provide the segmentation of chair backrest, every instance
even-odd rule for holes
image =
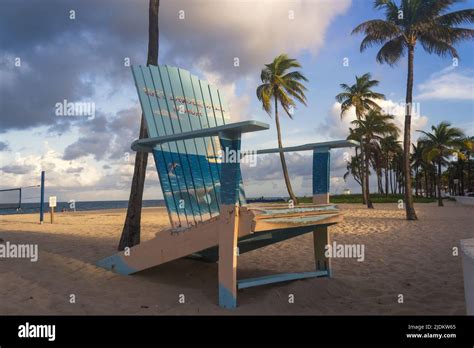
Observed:
[[[166,66],[131,66],[145,120],[149,137],[169,135],[223,125],[229,122],[230,116],[223,97],[215,87],[182,69]],[[156,146],[153,153],[159,178],[171,223],[173,227],[187,227],[219,215],[220,197],[220,180],[221,166],[219,137],[215,136],[174,142]],[[240,204],[244,203],[245,198],[241,184]]]

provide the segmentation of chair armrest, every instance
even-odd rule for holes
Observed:
[[[191,139],[212,136],[217,136],[223,133],[239,134],[270,129],[269,125],[262,122],[252,120],[250,121],[244,121],[215,127],[207,128],[170,135],[162,136],[151,138],[147,138],[136,140],[132,143],[131,147],[133,151],[151,152],[156,145],[175,141]]]
[[[324,150],[328,150],[334,148],[342,148],[360,146],[359,142],[352,140],[338,140],[336,141],[332,141],[317,143],[313,143],[296,146],[290,147],[285,147],[281,149],[277,148],[256,150],[257,151],[243,151],[242,153],[243,155],[252,154],[266,154],[283,152],[287,152],[306,151],[318,149]]]

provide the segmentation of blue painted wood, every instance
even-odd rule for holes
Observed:
[[[149,135],[149,139],[143,139],[133,144],[132,149],[152,151],[171,222],[174,227],[186,227],[218,215],[220,208],[221,164],[220,151],[221,147],[218,136],[219,128],[216,132],[198,133],[207,129],[226,125],[229,121],[230,115],[224,99],[217,88],[191,74],[185,70],[167,66],[133,66],[132,70]],[[240,202],[244,203],[245,199],[239,165],[238,167],[240,185],[239,190]],[[245,131],[247,127],[258,129],[268,129],[268,125],[260,124],[248,124],[239,131]]]
[[[217,135],[223,132],[230,134],[231,133],[237,135],[244,133],[265,130],[269,129],[269,125],[265,123],[251,120],[252,121],[244,121],[220,126],[176,134],[143,139],[137,140],[132,143],[132,149],[136,151],[150,151],[154,146],[176,141],[206,137]]]
[[[188,71],[166,66],[133,66],[132,70],[148,132],[149,138],[171,137],[225,124],[230,117],[227,107],[217,88],[191,75]],[[219,215],[220,165],[219,151],[221,147],[216,133],[200,138],[191,138],[171,139],[163,143],[150,144],[150,149],[153,153],[164,197],[173,227],[186,227]]]
[[[256,233],[240,238],[238,242],[239,254],[241,254],[273,244],[289,239],[314,231],[314,226],[300,226],[289,229],[279,229],[268,232],[262,232]],[[218,246],[209,248],[193,255],[195,257],[204,259],[205,261],[214,262],[218,260]]]
[[[220,196],[222,205],[232,205],[239,202],[240,185],[241,179],[240,164],[240,160],[239,156],[241,143],[240,138],[240,134],[222,132],[219,137],[221,145],[223,160],[222,158],[221,179]]]
[[[271,275],[253,278],[238,280],[238,289],[241,289],[269,284],[294,280],[301,279],[317,277],[323,277],[328,276],[328,271],[312,271],[310,272],[291,273],[279,274]]]
[[[324,149],[324,152],[326,149],[343,148],[359,146],[359,142],[352,140],[339,140],[337,141],[332,141],[316,143],[311,143],[297,146],[289,147],[285,147],[281,149],[277,148],[265,149],[256,150],[257,154],[266,154],[284,152],[296,152],[313,150]],[[243,151],[244,154],[251,152]]]
[[[330,158],[329,149],[322,152],[318,149],[313,150],[313,195],[320,194],[329,193],[330,177]]]
[[[219,293],[219,306],[223,308],[230,309],[235,309],[237,306],[237,300],[235,296],[226,287],[221,284],[219,284],[219,289],[218,287]]]

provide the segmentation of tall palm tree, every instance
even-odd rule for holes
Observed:
[[[451,127],[451,124],[447,122],[442,122],[437,126],[432,126],[431,128],[432,132],[418,131],[425,135],[419,140],[423,145],[424,151],[424,155],[427,161],[433,161],[437,166],[437,186],[438,206],[443,206],[441,194],[441,184],[442,166],[447,163],[446,158],[451,155],[461,147],[463,146],[463,139],[460,139],[465,136],[462,130],[455,127]]]
[[[350,86],[344,83],[339,86],[344,91],[336,95],[336,99],[341,105],[341,119],[351,107],[355,108],[357,120],[361,120],[368,111],[380,111],[381,109],[379,105],[374,101],[378,99],[386,99],[383,94],[374,91],[371,89],[379,84],[379,80],[372,80],[369,72],[359,77],[356,75],[356,83]],[[362,168],[362,182],[363,200],[369,208],[373,207],[369,199],[368,188],[369,184],[368,169],[365,165],[366,162],[365,157],[364,143],[363,139],[357,139],[361,145],[362,166],[366,168]]]
[[[306,88],[301,81],[308,81],[306,77],[299,71],[288,71],[294,68],[301,68],[300,64],[297,60],[289,58],[286,54],[281,54],[274,59],[271,63],[265,65],[261,72],[261,78],[262,84],[258,86],[256,91],[257,97],[262,103],[263,108],[271,117],[272,109],[272,100],[273,98],[275,119],[277,131],[278,145],[279,149],[283,149],[281,134],[278,106],[279,103],[290,119],[293,119],[292,113],[292,109],[296,106],[295,99],[306,106],[306,97],[304,92]],[[289,177],[284,153],[280,150],[280,157],[286,186],[291,200],[297,205],[297,199],[293,191]]]
[[[370,161],[373,157],[373,153],[380,142],[384,137],[392,135],[397,138],[399,129],[397,127],[393,122],[394,116],[392,115],[383,114],[375,110],[371,110],[361,119],[357,119],[351,122],[354,127],[354,131],[364,140],[365,158],[365,165],[366,171],[365,175],[368,177],[370,175],[369,166]],[[366,180],[366,187],[368,208],[373,208],[373,205],[370,199],[370,192],[368,184],[368,180]]]
[[[382,45],[376,57],[378,62],[393,65],[408,53],[408,68],[406,94],[406,109],[404,129],[404,152],[403,165],[405,180],[405,186],[406,214],[407,220],[416,220],[417,218],[413,205],[410,161],[412,98],[415,45],[419,42],[425,51],[442,56],[449,54],[453,57],[458,57],[457,51],[453,46],[461,40],[470,39],[474,36],[474,30],[458,27],[461,23],[474,23],[474,9],[466,9],[448,13],[449,9],[457,0],[401,0],[399,5],[393,0],[374,0],[374,7],[385,11],[385,19],[379,19],[366,21],[355,28],[352,33],[364,33],[365,37],[360,46],[361,52],[373,45]]]
[[[127,247],[131,247],[140,243],[140,232],[142,203],[143,193],[148,156],[148,152],[137,152],[136,155],[130,195],[128,204],[127,213],[118,248],[118,250],[123,250]],[[160,0],[149,0],[149,7],[148,50],[147,65],[158,65],[159,34],[158,17]],[[148,137],[143,115],[142,113],[139,136],[140,139]]]

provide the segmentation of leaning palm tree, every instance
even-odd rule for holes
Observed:
[[[359,151],[359,147],[355,147],[355,156],[352,156],[350,160],[346,162],[346,167],[347,171],[342,178],[346,181],[350,173],[356,182],[360,185],[363,193],[362,166],[362,157]],[[357,141],[361,139],[358,134],[357,135],[353,128],[349,128],[349,134],[347,138],[349,140],[353,140]],[[365,201],[362,202],[365,204]]]
[[[259,85],[256,91],[257,97],[262,103],[264,109],[271,117],[272,109],[272,100],[273,98],[275,119],[279,149],[283,149],[278,109],[278,104],[280,104],[287,115],[292,119],[293,108],[296,106],[295,99],[306,106],[306,97],[304,92],[306,88],[301,81],[307,81],[307,78],[298,71],[288,71],[294,68],[302,68],[297,60],[289,58],[286,54],[282,54],[274,59],[272,63],[266,64],[261,73],[261,80],[263,84]],[[291,200],[297,205],[297,199],[293,191],[289,177],[284,153],[280,150],[280,157],[286,186]]]
[[[474,30],[458,27],[461,23],[474,23],[474,9],[466,9],[448,13],[449,9],[457,0],[401,0],[400,6],[393,0],[375,0],[374,5],[376,9],[383,9],[385,13],[385,19],[370,20],[361,24],[354,29],[352,33],[364,33],[365,37],[360,46],[361,52],[373,45],[382,45],[376,57],[378,62],[393,65],[408,53],[408,70],[406,96],[406,109],[404,131],[404,151],[403,166],[405,181],[406,216],[408,220],[416,220],[417,218],[413,205],[410,162],[412,98],[415,45],[419,42],[425,51],[442,56],[447,55],[459,57],[454,46],[458,41],[474,38]]]
[[[136,152],[135,162],[131,188],[126,217],[119,244],[118,250],[123,250],[127,247],[131,247],[140,243],[140,234],[141,216],[143,192],[144,186],[146,169],[148,160],[148,153],[144,152]],[[159,36],[158,18],[159,8],[159,0],[149,0],[149,28],[147,65],[158,65]],[[143,115],[142,113],[139,135],[140,139],[148,137]]]
[[[379,80],[372,80],[369,72],[359,77],[356,75],[356,81],[354,85],[341,84],[340,87],[344,91],[336,95],[336,99],[341,105],[341,119],[352,106],[353,108],[354,106],[357,120],[361,120],[368,111],[380,111],[381,107],[375,101],[386,97],[382,94],[374,91],[371,89],[379,84]],[[371,207],[372,203],[368,199],[368,184],[369,186],[368,168],[364,167],[366,162],[365,159],[364,140],[359,138],[358,140],[361,145],[361,149],[362,178],[363,203]]]
[[[442,166],[448,163],[446,158],[459,150],[463,145],[463,137],[465,136],[462,130],[455,127],[451,127],[451,124],[447,122],[442,122],[437,126],[432,126],[431,128],[432,132],[430,133],[423,131],[418,131],[424,134],[424,135],[419,141],[423,144],[424,152],[423,154],[427,161],[434,162],[437,166],[437,186],[438,206],[443,206],[441,194],[441,186]]]
[[[399,131],[397,127],[393,122],[394,116],[392,115],[383,114],[375,110],[371,110],[361,119],[357,119],[351,122],[354,127],[354,132],[360,136],[364,141],[363,146],[366,154],[365,159],[365,166],[366,170],[365,174],[367,177],[370,175],[369,164],[376,147],[376,144],[380,144],[384,137],[391,136],[397,137]],[[368,180],[366,180],[367,204],[368,208],[374,208],[370,198],[370,192],[368,184]]]

